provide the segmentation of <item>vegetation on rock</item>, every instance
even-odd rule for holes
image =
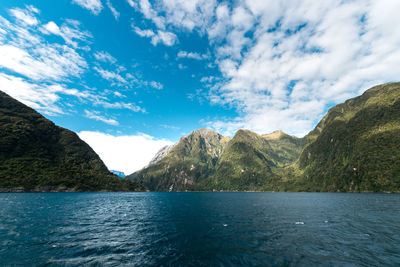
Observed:
[[[390,83],[371,88],[362,95],[331,108],[315,129],[306,136],[306,145],[295,168],[300,169],[303,174],[298,179],[300,183],[304,184],[304,190],[313,191],[400,191],[400,83]]]
[[[174,190],[227,190],[312,191],[340,191],[363,192],[400,191],[400,83],[388,83],[368,89],[363,95],[349,100],[332,108],[311,132],[303,138],[296,138],[279,131],[266,135],[259,135],[247,130],[239,130],[231,140],[209,130],[198,130],[180,140],[164,158],[136,173],[130,177],[153,190],[163,191]],[[202,136],[199,132],[207,132],[207,137]]]
[[[109,172],[104,164],[95,152],[73,132],[58,126],[35,111],[4,93],[0,91],[0,188],[7,189],[46,191],[98,191],[102,190],[113,191],[133,191],[139,189],[139,185],[135,182],[117,177]]]

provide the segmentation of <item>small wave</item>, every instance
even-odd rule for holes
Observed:
[[[229,225],[227,224],[223,224],[224,227],[227,227]]]
[[[299,222],[295,222],[296,225],[304,225],[304,222],[300,221]]]

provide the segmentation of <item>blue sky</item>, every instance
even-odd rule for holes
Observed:
[[[0,89],[35,109],[59,125],[76,132],[97,151],[108,167],[130,173],[144,166],[161,146],[176,142],[181,136],[201,127],[207,127],[231,136],[240,128],[246,128],[261,134],[279,129],[301,137],[314,127],[329,107],[361,93],[375,84],[398,80],[400,72],[400,26],[400,19],[396,12],[400,9],[400,2],[396,0],[371,1],[367,0],[288,1],[258,0],[228,1],[200,0],[97,0],[21,1],[2,0],[0,4]]]

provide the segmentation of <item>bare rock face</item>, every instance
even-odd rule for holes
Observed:
[[[171,151],[174,146],[175,145],[169,145],[165,146],[159,150],[149,163],[148,166],[152,165],[156,163],[162,159],[166,156],[167,156],[170,151]]]

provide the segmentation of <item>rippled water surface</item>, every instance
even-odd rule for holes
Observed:
[[[380,266],[385,265],[400,266],[400,195],[369,194],[308,193],[34,193],[20,194],[0,194],[0,265],[24,264],[29,265],[134,265],[138,266],[155,265],[242,265],[246,266],[259,265],[313,266],[320,265]]]

